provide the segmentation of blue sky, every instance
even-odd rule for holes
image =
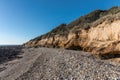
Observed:
[[[120,6],[120,0],[0,0],[0,44],[21,44],[35,37],[45,33],[56,27],[58,25],[62,23],[68,23],[78,18],[83,15],[87,14],[92,11],[98,9],[103,9],[103,10],[111,8],[113,6]]]

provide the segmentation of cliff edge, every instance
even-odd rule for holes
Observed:
[[[92,52],[93,54],[97,54],[101,55],[107,54],[111,55],[112,54],[116,54],[113,56],[116,56],[120,51],[120,7],[112,7],[111,9],[107,10],[98,10],[94,11],[87,15],[81,17],[74,21],[69,24],[62,24],[57,27],[51,31],[41,36],[35,38],[31,40],[24,44],[25,47],[41,47],[39,46],[45,47],[49,47],[58,48],[63,47],[61,48],[80,50]]]

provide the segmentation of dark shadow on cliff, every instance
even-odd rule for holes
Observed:
[[[96,56],[101,59],[104,60],[112,59],[119,58],[120,58],[120,51],[116,51],[112,52],[106,53],[105,54],[93,55]]]

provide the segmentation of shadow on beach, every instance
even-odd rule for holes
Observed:
[[[19,45],[15,45],[13,46],[0,46],[0,64],[1,64],[8,61],[18,58],[22,58],[23,57],[19,56],[21,53],[21,49],[23,48]]]

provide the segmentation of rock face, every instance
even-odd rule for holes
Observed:
[[[23,45],[26,47],[40,47],[38,46],[47,47],[53,47],[58,48],[60,47],[68,49],[76,49],[80,50],[89,51],[93,53],[94,54],[118,54],[120,51],[120,7],[114,7],[108,10],[97,10],[87,15],[83,16],[67,25],[66,24],[62,24],[60,25],[56,28],[46,34],[31,40]]]

